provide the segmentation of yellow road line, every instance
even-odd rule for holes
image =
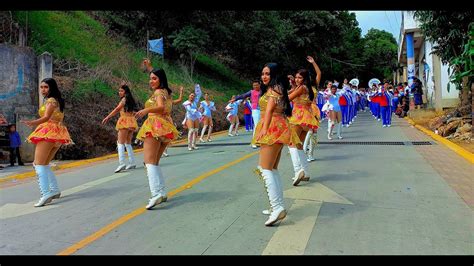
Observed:
[[[81,160],[73,162],[55,166],[53,170],[67,169],[81,166],[96,162],[118,157],[117,153],[112,154],[99,157],[90,159]],[[14,179],[23,179],[36,176],[35,171],[29,171],[23,173],[10,175],[0,179],[0,184]],[[227,133],[227,129],[222,131],[212,133],[211,136],[221,135],[222,134]],[[187,142],[187,139],[182,139],[171,143],[173,144],[179,144]],[[135,154],[136,153],[142,152],[144,148],[134,150]]]
[[[471,163],[472,164],[474,164],[474,154],[465,149],[458,145],[436,134],[430,130],[425,128],[425,127],[418,125],[411,119],[407,117],[405,117],[406,120],[415,127],[435,140],[443,144]]]
[[[107,234],[109,232],[117,227],[138,216],[142,214],[146,211],[145,206],[143,206],[121,217],[109,224],[100,229],[96,232],[86,237],[78,242],[63,250],[56,254],[58,255],[71,255]],[[198,183],[206,178],[219,172],[234,165],[255,155],[259,152],[256,151],[224,165],[215,169],[205,173],[188,182],[180,187],[168,193],[168,197],[170,198],[179,193],[187,189],[189,189],[194,185]]]

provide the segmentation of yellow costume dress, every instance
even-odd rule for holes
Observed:
[[[137,139],[143,141],[147,137],[152,137],[158,139],[162,141],[167,142],[174,140],[178,137],[179,132],[174,125],[171,116],[172,104],[172,100],[165,89],[157,89],[152,96],[145,104],[145,108],[150,108],[157,107],[157,101],[158,97],[163,97],[165,104],[164,108],[163,113],[149,113],[147,118],[140,129],[137,135]]]
[[[73,144],[73,142],[68,131],[66,127],[63,123],[64,115],[60,110],[59,104],[55,98],[49,97],[39,110],[39,116],[43,117],[46,111],[47,105],[53,105],[55,108],[51,117],[48,121],[41,124],[37,126],[35,130],[28,136],[27,140],[28,142],[36,144],[41,141],[45,141],[50,142],[64,144]]]
[[[284,113],[284,103],[281,95],[274,91],[269,89],[259,100],[259,104],[261,112],[261,118],[256,127],[254,136],[251,144],[258,145],[262,145],[285,144],[285,145],[296,144],[302,143],[298,137],[294,131],[290,129],[290,124],[287,117]],[[259,140],[255,138],[260,134],[259,133],[263,126],[265,118],[266,108],[267,107],[269,98],[273,98],[277,104],[273,112],[271,121],[266,135],[262,136]]]
[[[319,121],[315,117],[316,114],[314,113],[312,105],[315,104],[309,99],[309,95],[306,88],[305,92],[299,96],[293,99],[293,105],[292,116],[288,119],[292,125],[298,125],[309,128],[315,130],[319,127]]]
[[[124,106],[120,111],[120,117],[117,122],[116,126],[116,130],[124,129],[128,129],[133,131],[137,131],[138,127],[137,121],[132,112],[125,112],[124,110]],[[124,105],[125,103],[125,98],[124,97],[121,101]]]

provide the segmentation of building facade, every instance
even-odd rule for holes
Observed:
[[[434,44],[426,40],[421,30],[418,22],[414,17],[414,11],[403,11],[398,49],[398,62],[400,66],[399,70],[394,75],[395,82],[408,82],[410,86],[415,76],[422,81],[424,93],[423,100],[426,104],[428,108],[433,108],[440,111],[446,108],[455,107],[459,102],[459,92],[453,83],[449,84],[450,89],[448,92],[449,74],[449,66],[442,63],[440,58],[436,55],[432,53]]]

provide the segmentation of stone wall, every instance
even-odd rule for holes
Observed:
[[[5,44],[0,44],[0,113],[5,116],[9,124],[17,124],[17,129],[23,141],[32,130],[19,122],[22,117],[37,118],[38,102],[38,68],[37,57],[32,49],[28,47],[22,47]],[[24,142],[21,150],[23,159],[27,162],[32,162],[34,153],[34,146]]]

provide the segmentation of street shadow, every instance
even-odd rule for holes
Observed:
[[[316,161],[326,161],[341,160],[348,159],[352,156],[348,155],[329,155],[331,156],[326,156],[319,158],[321,157],[316,156]]]
[[[189,203],[193,203],[200,202],[205,204],[206,203],[217,201],[230,198],[229,197],[232,193],[232,191],[212,191],[208,192],[201,192],[181,193],[175,196],[170,198],[165,202],[160,204],[152,210],[175,208],[182,205]],[[235,197],[239,197],[237,194]]]
[[[311,178],[308,182],[317,182],[322,183],[325,181],[343,181],[355,179],[362,177],[366,177],[368,174],[368,172],[364,171],[355,170],[348,173],[327,174],[323,173],[321,175],[313,176]]]

